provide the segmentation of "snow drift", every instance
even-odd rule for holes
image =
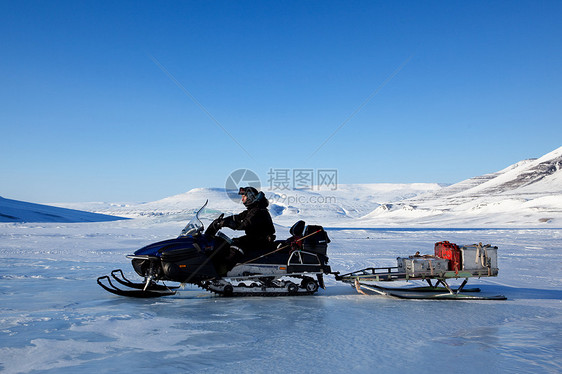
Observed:
[[[0,222],[65,222],[69,223],[78,222],[98,222],[119,220],[124,218],[114,216],[83,211],[26,202],[8,199],[0,197]]]

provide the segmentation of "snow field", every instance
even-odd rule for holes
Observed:
[[[95,279],[120,266],[130,278],[136,277],[125,255],[151,242],[176,236],[184,223],[139,219],[106,223],[58,224],[0,224],[0,369],[3,373],[150,372],[247,373],[274,372],[373,372],[397,373],[414,370],[418,373],[457,371],[465,373],[556,373],[562,371],[562,360],[559,355],[562,347],[562,279],[562,230],[429,230],[335,229],[328,231],[331,241],[328,251],[333,271],[346,272],[368,266],[393,266],[398,256],[432,252],[435,241],[447,240],[461,244],[490,243],[498,246],[499,277],[470,281],[469,285],[481,287],[484,293],[507,295],[508,301],[410,301],[359,295],[350,286],[336,282],[333,277],[326,277],[327,289],[313,296],[272,298],[219,298],[191,286],[171,298],[139,300],[113,296],[97,286]],[[279,237],[288,236],[286,227],[277,227]]]

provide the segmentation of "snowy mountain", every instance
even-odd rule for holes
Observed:
[[[352,221],[367,214],[384,202],[391,201],[396,202],[431,191],[436,191],[443,188],[437,183],[388,184],[372,184],[341,185],[335,190],[320,190],[316,187],[311,190],[264,190],[270,204],[269,209],[276,223],[284,225],[291,225],[297,220],[302,219],[310,222],[338,224],[343,221]],[[231,200],[224,188],[197,188],[187,192],[160,200],[141,204],[97,204],[91,203],[83,204],[61,205],[93,210],[100,213],[132,218],[141,217],[153,217],[168,220],[175,220],[182,221],[190,218],[196,210],[209,199],[209,203],[202,216],[211,219],[223,212],[227,214],[237,213],[244,209],[238,198]]]
[[[360,219],[364,224],[381,226],[398,225],[436,225],[441,227],[445,225],[454,225],[460,227],[479,225],[489,227],[489,225],[510,226],[531,226],[560,227],[562,223],[562,146],[538,159],[524,160],[497,172],[469,179],[434,192],[425,194],[396,203],[385,203]]]
[[[118,220],[123,218],[107,215],[88,212],[45,205],[31,203],[7,199],[0,197],[0,222],[92,222],[111,221]]]
[[[335,190],[320,189],[316,186],[309,190],[264,190],[270,202],[269,208],[276,224],[289,225],[301,219],[311,223],[318,223],[326,226],[347,227],[355,226],[370,227],[562,227],[562,147],[539,158],[520,161],[502,170],[476,177],[445,187],[436,183],[390,184],[339,184]],[[202,217],[212,219],[222,212],[228,215],[245,209],[237,198],[231,201],[224,188],[197,188],[187,192],[153,202],[138,204],[93,203],[57,204],[62,207],[86,210],[98,213],[132,218],[147,217],[176,221],[189,220],[192,215],[208,199],[209,203]]]

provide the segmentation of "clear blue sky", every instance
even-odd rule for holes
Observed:
[[[484,173],[496,171],[520,160],[540,156],[562,145],[562,2],[556,1],[178,1],[2,1],[0,5],[0,148],[0,196],[35,202],[106,201],[153,201],[197,187],[223,187],[231,171],[246,167],[258,173],[266,185],[268,169],[326,168],[338,170],[339,183],[416,182],[454,183]]]

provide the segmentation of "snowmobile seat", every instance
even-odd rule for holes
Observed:
[[[303,249],[306,251],[326,256],[327,250],[327,244],[331,242],[326,232],[322,226],[312,225],[306,227],[304,234],[306,238],[303,241]]]
[[[287,247],[289,253],[293,251],[291,250],[298,249],[302,249],[301,241],[299,240],[302,236],[306,225],[304,221],[300,220],[291,226],[289,231],[292,236],[284,240],[279,240],[275,241],[275,248]]]
[[[289,231],[292,236],[295,237],[302,237],[303,235],[304,230],[305,226],[305,222],[301,220],[300,220],[293,225],[292,226]]]

